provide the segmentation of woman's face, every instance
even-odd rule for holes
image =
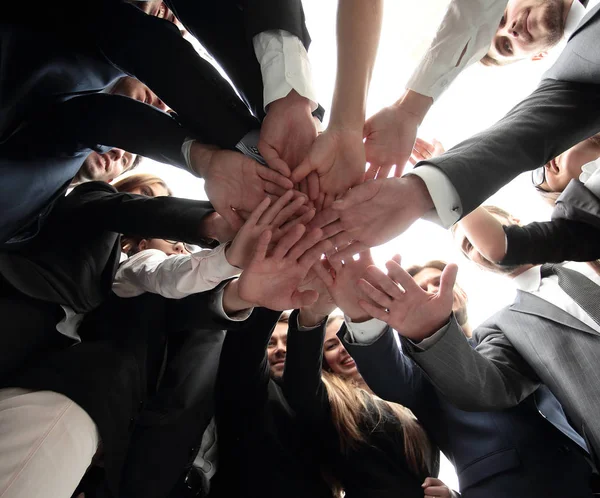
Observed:
[[[159,250],[163,252],[169,256],[174,255],[181,255],[179,254],[187,255],[191,254],[186,248],[182,242],[170,241],[162,239],[143,239],[140,243],[139,248],[140,250],[151,249],[155,249]]]
[[[155,184],[146,185],[139,187],[137,187],[127,192],[134,194],[143,195],[151,197],[169,196],[169,192],[164,186],[159,183],[153,183]]]
[[[342,318],[338,319],[329,324],[326,330],[326,334],[324,344],[324,358],[332,372],[338,375],[350,378],[355,378],[359,376],[358,370],[354,361],[336,335],[342,323]]]
[[[561,154],[549,162],[545,166],[545,171],[546,181],[540,186],[543,190],[555,192],[562,192],[571,180],[579,178],[582,166],[587,163],[596,159],[600,156],[600,147],[590,140],[584,140]]]

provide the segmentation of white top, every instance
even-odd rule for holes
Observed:
[[[518,288],[523,291],[528,292],[556,306],[575,318],[586,324],[594,330],[600,333],[600,327],[558,284],[558,278],[555,274],[541,279],[541,275],[540,266],[536,266],[514,278],[513,281]],[[569,262],[564,265],[565,267],[579,272],[600,286],[600,278],[590,266],[584,263]]]
[[[462,217],[463,210],[461,201],[456,190],[447,176],[438,167],[427,165],[417,167],[406,174],[418,175],[424,181],[436,209],[425,215],[424,219],[434,222],[445,228],[449,228]],[[438,61],[434,68],[433,63],[433,57],[443,57],[446,52],[440,47],[436,48],[436,44],[443,31],[448,37],[447,43],[454,41],[455,47],[459,39],[466,40],[450,33],[451,26],[442,23],[437,37],[424,60],[419,66],[408,87],[420,93],[430,95],[421,87],[411,86],[413,80],[424,86],[427,81],[433,81],[435,75],[444,71],[450,71],[451,75],[446,75],[443,79],[453,80],[460,71],[466,67],[461,60],[461,69],[455,73],[455,68]],[[578,0],[573,0],[573,4],[569,12],[565,25],[565,41],[571,35],[588,11],[600,2],[600,0],[590,0],[586,9]],[[478,4],[482,5],[497,4],[503,4],[500,19],[506,2],[475,0],[454,0],[450,6],[445,20],[458,19],[461,7],[465,5]],[[556,47],[554,51],[561,51],[566,43]],[[497,22],[489,40],[498,26]],[[489,18],[487,12],[484,17]]]
[[[253,42],[254,48],[257,59],[260,63],[264,90],[263,97],[265,109],[272,102],[287,96],[292,89],[302,96],[311,101],[313,112],[317,107],[317,98],[313,84],[311,66],[306,49],[298,37],[284,30],[271,30],[254,35]]]
[[[229,264],[225,256],[225,245],[220,245],[216,249],[199,251],[190,255],[177,255],[169,256],[160,250],[148,249],[134,255],[121,264],[116,274],[112,290],[120,297],[128,298],[137,296],[147,292],[155,293],[167,298],[180,299],[192,294],[203,292],[212,289],[225,279],[239,275],[242,270]]]

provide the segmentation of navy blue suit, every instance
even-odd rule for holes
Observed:
[[[590,488],[591,468],[580,445],[584,442],[569,425],[559,403],[544,386],[515,408],[496,412],[467,412],[458,409],[439,394],[419,367],[409,358],[403,355],[390,328],[374,343],[369,346],[349,343],[345,327],[339,332],[344,345],[355,360],[362,376],[373,391],[382,398],[399,403],[411,409],[434,442],[452,463],[456,469],[463,498],[495,498],[540,496],[558,498],[592,497]]]

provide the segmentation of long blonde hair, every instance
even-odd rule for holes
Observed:
[[[360,387],[356,382],[346,379],[327,371],[322,371],[322,379],[326,388],[331,409],[333,423],[338,433],[341,448],[343,452],[353,448],[359,443],[366,441],[365,434],[365,427],[375,428],[387,419],[396,419],[402,426],[406,459],[410,469],[417,474],[426,473],[430,476],[435,458],[435,451],[424,430],[413,415],[411,411],[401,405],[383,400]]]

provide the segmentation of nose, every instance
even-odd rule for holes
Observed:
[[[437,284],[429,283],[428,286],[427,291],[433,293],[437,293],[439,289],[439,285]]]
[[[183,243],[182,242],[178,242],[174,245],[173,249],[176,253],[180,254],[184,254],[187,252]]]
[[[157,108],[165,112],[171,109],[155,94],[153,94],[153,98],[152,105]]]
[[[125,153],[126,152],[122,149],[116,148],[112,148],[107,154],[109,158],[113,161],[118,161],[122,158]]]

